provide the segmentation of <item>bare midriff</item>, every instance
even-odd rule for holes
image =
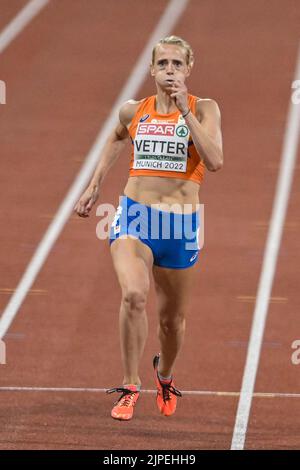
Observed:
[[[197,204],[199,204],[199,193],[200,185],[194,181],[175,178],[144,176],[133,176],[129,178],[124,190],[124,194],[128,197],[142,204],[154,207],[155,209],[179,213],[190,213],[194,212],[198,209]]]

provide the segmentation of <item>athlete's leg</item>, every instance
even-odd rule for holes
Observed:
[[[124,377],[123,384],[135,384],[139,385],[141,382],[138,373],[139,362],[143,352],[148,330],[147,318],[145,309],[150,282],[149,271],[152,267],[153,257],[151,249],[139,240],[131,238],[124,238],[120,237],[111,244],[111,251],[114,268],[116,272],[122,292],[122,296],[119,319],[122,361],[124,370]]]
[[[189,306],[189,300],[191,296],[195,265],[186,269],[171,269],[153,266],[153,273],[157,297],[159,321],[158,330],[158,335],[161,347],[161,351],[158,369],[159,373],[164,377],[168,377],[172,375],[173,367],[174,363],[183,343],[185,330],[185,316]]]

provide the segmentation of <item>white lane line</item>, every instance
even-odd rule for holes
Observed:
[[[41,10],[44,7],[49,3],[49,0],[31,0],[17,15],[5,28],[0,34],[0,55],[4,50],[16,37],[30,22]]]
[[[294,170],[296,161],[300,129],[300,104],[294,104],[290,99],[290,103],[285,133],[280,167],[270,225],[264,255],[255,308],[242,384],[241,391],[235,423],[231,447],[232,450],[242,450],[244,447],[248,423],[259,360],[266,320],[268,311],[268,307],[282,234],[292,183]],[[296,67],[295,80],[300,78],[300,46],[299,48],[297,65]]]
[[[72,387],[22,387],[4,386],[0,388],[0,392],[70,392],[93,393],[104,393],[108,390],[104,388]],[[203,391],[195,390],[193,391],[180,391],[184,395],[206,396],[229,397],[236,397],[240,396],[240,392],[212,391],[207,390]],[[260,398],[300,398],[300,393],[293,393],[259,392],[253,393],[253,397]],[[142,389],[141,393],[156,394],[157,392],[156,390],[152,390]]]
[[[61,232],[70,215],[77,200],[88,183],[99,160],[99,155],[108,137],[117,121],[118,111],[122,103],[131,98],[134,98],[148,73],[148,67],[151,57],[152,46],[162,37],[170,33],[172,29],[180,17],[187,5],[189,0],[170,0],[165,10],[136,63],[129,78],[125,84],[110,113],[95,141],[80,171],[38,246],[32,258],[15,291],[3,313],[0,322],[0,339],[2,339],[10,326],[28,292],[35,280],[49,253]]]

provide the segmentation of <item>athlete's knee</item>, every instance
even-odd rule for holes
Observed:
[[[174,333],[179,331],[180,330],[184,329],[185,325],[185,316],[183,311],[178,311],[180,312],[172,312],[172,314],[167,316],[161,316],[159,322],[160,327],[166,334],[169,333]]]
[[[147,288],[130,287],[123,290],[122,298],[122,302],[126,312],[130,314],[141,313],[145,310],[147,299],[147,292],[148,294]]]

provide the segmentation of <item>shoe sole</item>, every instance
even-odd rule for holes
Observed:
[[[112,415],[111,416],[112,418],[119,421],[127,421],[131,420],[133,416],[132,416],[128,418],[120,417],[116,417]]]

